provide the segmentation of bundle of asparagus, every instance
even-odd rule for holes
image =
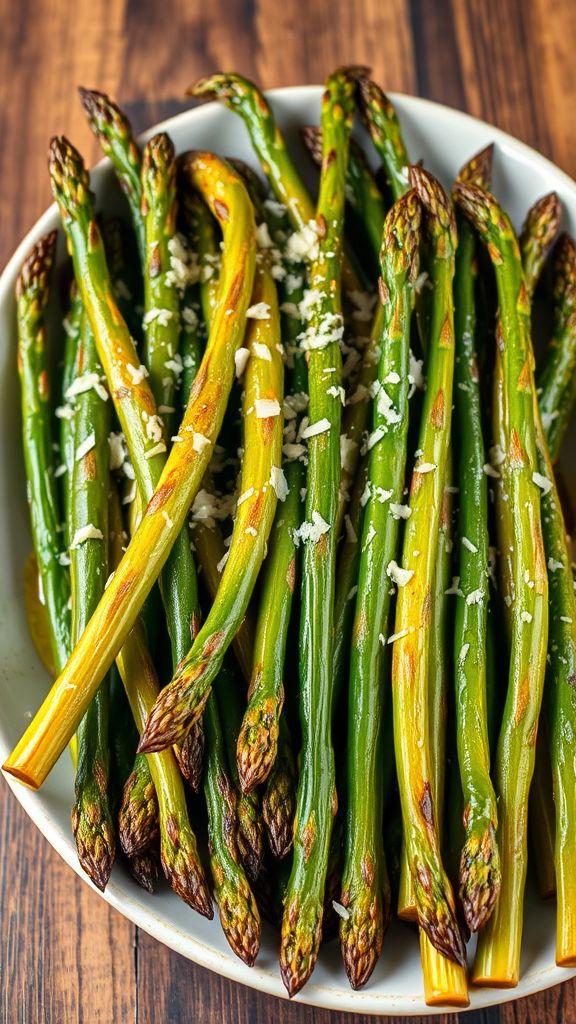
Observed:
[[[264,174],[209,152],[176,153],[167,134],[155,135],[141,151],[125,115],[105,94],[80,89],[83,107],[128,199],[130,225],[98,215],[82,157],[63,137],[50,144],[50,176],[72,262],[73,280],[60,332],[48,330],[44,315],[52,292],[56,232],[40,240],[22,267],[16,290],[24,449],[34,550],[26,569],[26,610],[34,644],[56,681],[3,768],[28,786],[39,787],[68,743],[76,771],[72,826],[82,867],[101,890],[120,854],[138,883],[153,891],[160,865],[172,889],[194,909],[211,918],[213,896],[228,943],[249,966],[259,953],[262,914],[280,926],[280,972],[290,996],[301,990],[314,968],[322,941],[338,930],[345,970],[354,989],[367,983],[380,957],[396,894],[398,917],[418,925],[426,1000],[433,1005],[468,1005],[466,934],[479,932],[473,983],[509,986],[518,983],[526,864],[533,858],[547,895],[557,892],[557,963],[576,965],[576,792],[573,782],[576,727],[576,610],[570,554],[554,466],[576,399],[576,246],[566,235],[553,247],[550,299],[542,272],[559,227],[560,207],[553,194],[530,209],[520,239],[490,190],[492,147],[472,156],[448,193],[425,168],[411,165],[393,105],[363,67],[337,69],[326,81],[319,127],[303,127],[303,140],[320,168],[317,202],[307,193],[265,96],[239,74],[217,74],[194,85],[191,96],[218,98],[242,117]],[[554,331],[538,364],[531,339],[532,303],[540,279],[538,301],[552,303]],[[356,110],[369,131],[377,161],[350,137]],[[496,643],[509,681],[497,685],[493,652]],[[210,885],[199,837],[206,834]]]

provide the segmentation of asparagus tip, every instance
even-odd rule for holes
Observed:
[[[148,754],[158,752],[181,741],[201,716],[210,691],[209,689],[200,696],[192,706],[190,702],[190,684],[185,680],[176,679],[160,692],[149,714],[139,741],[138,752]]]
[[[296,808],[295,779],[294,765],[291,758],[284,757],[281,762],[274,767],[268,779],[262,798],[262,813],[266,829],[269,844],[273,854],[278,859],[282,859],[292,850],[293,840],[293,831]]]
[[[203,916],[212,920],[214,912],[210,893],[198,855],[195,837],[191,830],[185,823],[176,820],[173,816],[169,816],[161,833],[160,851],[163,871],[172,889],[186,903]]]
[[[250,704],[245,712],[237,742],[237,763],[241,786],[244,793],[248,793],[267,779],[276,759],[278,744],[278,726],[279,704],[275,698],[270,698]]]
[[[315,163],[320,166],[322,162],[322,134],[320,126],[308,125],[301,128],[300,133],[303,142]]]
[[[230,946],[237,956],[248,966],[253,966],[260,948],[261,934],[261,925],[259,912],[253,895],[247,882],[242,885],[227,886],[225,882],[216,895],[219,915],[223,931]]]
[[[342,957],[349,983],[354,990],[361,988],[369,979],[380,956],[385,932],[389,923],[389,913],[380,894],[372,889],[368,889],[358,898],[349,902],[345,893],[340,900],[348,915],[340,921],[340,941]]]
[[[182,742],[174,745],[173,750],[181,772],[194,793],[199,793],[202,781],[203,773],[205,745],[205,739],[202,724],[199,720],[191,729]]]
[[[144,889],[151,894],[155,892],[158,881],[158,865],[156,857],[148,850],[129,858],[128,860],[130,872],[135,881]]]
[[[455,249],[457,239],[455,218],[452,205],[441,184],[432,174],[419,165],[409,165],[409,179],[411,187],[415,189],[423,205],[432,219],[432,223],[436,222],[440,229],[450,233],[452,244]]]
[[[491,183],[494,148],[494,143],[490,143],[463,165],[459,172],[457,177],[460,182],[467,184],[473,184],[484,189],[488,189]]]
[[[315,967],[321,938],[323,910],[322,905],[309,907],[305,911],[300,909],[297,896],[285,909],[282,924],[280,955],[279,961],[282,980],[290,998],[297,994],[307,982]]]
[[[110,877],[115,858],[115,835],[106,801],[99,799],[92,799],[84,793],[74,806],[71,817],[73,833],[79,861],[83,869],[100,891],[104,891]]]
[[[32,290],[42,292],[46,290],[47,283],[53,264],[58,231],[54,230],[44,235],[34,246],[24,261],[17,280],[16,291],[17,299],[25,292]]]
[[[413,876],[414,888],[419,924],[437,950],[446,957],[463,967],[466,967],[466,948],[454,909],[450,884],[444,875],[442,881],[425,866],[421,864]]]
[[[492,913],[500,890],[500,865],[494,825],[490,822],[481,838],[474,834],[468,836],[462,851],[460,867],[460,894],[466,923],[471,932],[476,932],[482,928]]]
[[[122,800],[118,816],[118,830],[121,848],[127,858],[131,858],[149,848],[158,836],[158,804],[153,783],[148,774],[142,778],[135,769],[128,778],[123,789]]]

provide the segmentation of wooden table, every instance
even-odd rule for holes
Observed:
[[[87,128],[74,89],[80,83],[105,90],[120,100],[139,130],[186,107],[184,87],[201,74],[218,69],[238,69],[268,87],[320,81],[338,63],[368,63],[386,89],[418,94],[464,109],[522,138],[576,177],[576,6],[572,0],[339,0],[67,0],[0,0],[0,266],[50,200],[46,166],[47,141],[54,132],[69,135],[90,160],[98,150]],[[1,1020],[6,1024],[107,1024],[132,1021],[143,1024],[191,1021],[263,1024],[273,1018],[282,1024],[344,1024],[353,1018],[272,999],[224,980],[178,957],[110,909],[63,864],[21,811],[3,782],[0,787]],[[576,982],[568,982],[544,994],[466,1017],[467,1024],[570,1022],[576,1020]]]

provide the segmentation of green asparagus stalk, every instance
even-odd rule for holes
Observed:
[[[24,453],[33,540],[41,584],[43,601],[47,609],[53,658],[58,672],[66,662],[70,648],[69,576],[61,560],[60,517],[54,472],[50,418],[50,392],[46,356],[46,329],[44,319],[47,304],[57,236],[56,232],[50,232],[39,241],[26,259],[19,276],[16,288],[18,340],[18,368],[20,379]]]
[[[255,233],[252,209],[242,182],[217,157],[199,152],[186,157],[186,174],[205,199],[223,228],[224,249],[220,283],[220,298],[206,351],[178,437],[140,524],[99,605],[54,687],[4,767],[26,784],[39,787],[64,747],[135,620],[179,533],[209,463],[210,452],[218,434],[234,373],[234,354],[243,338],[255,264]],[[127,365],[139,370],[134,361],[113,361],[110,367],[111,378],[121,376],[119,401],[129,403],[131,416],[147,409],[154,415],[153,401],[142,385],[133,383]],[[106,316],[105,326],[117,346],[119,334],[118,320]],[[97,229],[91,228],[92,241]]]
[[[238,824],[237,809],[237,795],[227,770],[227,758],[215,698],[212,694],[207,701],[204,716],[208,753],[204,786],[209,822],[209,845],[211,869],[214,882],[214,894],[218,906],[222,928],[231,947],[240,958],[251,967],[254,962],[260,946],[260,918],[257,906],[240,860],[237,835]]]
[[[340,275],[344,206],[344,190],[350,130],[353,116],[355,83],[353,75],[340,70],[328,78],[322,104],[323,158],[316,220],[319,252],[312,265],[310,278],[314,286],[310,317],[302,345],[308,347],[309,403],[310,425],[303,434],[309,439],[306,505],[306,520],[300,531],[304,544],[302,575],[300,698],[302,745],[295,828],[293,864],[285,899],[280,952],[280,970],[290,997],[299,991],[314,969],[320,942],[325,884],[332,823],[337,803],[331,729],[334,604],[337,535],[336,518],[340,480],[341,360],[339,341],[343,333],[340,290]]]
[[[141,156],[138,146],[133,137],[131,126],[124,112],[104,93],[79,87],[80,99],[91,129],[98,140],[105,154],[111,161],[120,184],[128,200],[135,230],[141,263],[145,265],[146,245],[144,225],[141,213]]]
[[[180,330],[180,306],[177,283],[185,284],[173,269],[173,264],[181,270],[186,267],[178,251],[178,242],[175,237],[176,223],[176,166],[174,146],[167,134],[162,133],[153,137],[145,146],[142,162],[142,193],[141,208],[146,240],[146,256],[144,266],[144,317],[145,361],[149,374],[149,383],[168,438],[172,435],[175,424],[176,393],[181,366],[177,360]]]
[[[59,440],[61,465],[60,472],[64,480],[60,495],[63,516],[64,536],[67,548],[70,542],[68,535],[69,516],[68,503],[70,488],[66,485],[72,475],[75,454],[74,431],[74,402],[68,399],[69,388],[73,386],[75,358],[79,343],[83,317],[83,306],[80,294],[74,280],[70,289],[70,300],[67,314],[63,322],[65,337],[61,385],[62,404],[56,408],[56,415],[59,420]]]
[[[552,776],[545,724],[538,732],[534,769],[529,802],[529,837],[535,862],[538,884],[542,898],[553,899],[556,894],[554,857],[555,837]],[[561,215],[561,207],[557,194],[551,193],[538,200],[528,211],[519,240],[523,269],[529,298],[532,302],[541,272],[549,250],[557,233]]]
[[[378,260],[382,236],[382,229],[386,214],[386,206],[364,152],[355,140],[351,140],[346,185],[346,198],[352,210],[365,230],[372,251]],[[319,126],[306,126],[301,132],[303,141],[315,163],[320,167],[322,160],[322,136]]]
[[[527,804],[534,763],[534,749],[543,688],[548,634],[548,588],[542,533],[536,442],[534,390],[529,316],[530,308],[518,243],[508,219],[491,195],[474,186],[455,183],[454,193],[457,203],[476,228],[487,248],[495,269],[499,306],[495,379],[494,434],[502,450],[497,486],[499,546],[505,562],[502,574],[504,601],[511,609],[511,653],[509,685],[495,760],[494,781],[499,803],[498,842],[502,873],[501,892],[494,911],[480,935],[473,976],[476,983],[514,985],[518,981],[522,924],[522,904],[526,870]]]
[[[576,403],[576,246],[570,236],[564,234],[559,241],[554,256],[554,326],[551,338],[538,371],[539,405],[550,454],[553,461],[557,459],[562,439]]]
[[[303,298],[303,278],[295,273],[295,267],[289,265],[280,289],[287,309],[282,322],[282,334],[285,350],[293,362],[293,368],[288,371],[284,407],[289,417],[286,422],[283,467],[287,490],[286,499],[277,509],[268,555],[264,564],[247,707],[238,739],[237,760],[241,786],[246,793],[267,779],[277,757],[280,720],[284,699],[283,679],[287,638],[297,581],[299,558],[294,536],[301,524],[303,512],[302,490],[306,483],[305,447],[297,441],[301,419],[302,399],[307,387],[307,374],[304,353],[297,350],[297,339],[302,327],[300,316],[295,314]],[[274,785],[265,792],[265,813],[273,828],[279,811],[288,795],[286,788],[292,781],[290,766],[293,760],[290,751],[285,751],[276,768]],[[271,840],[276,848],[286,850],[286,842],[278,838]],[[284,732],[284,746],[290,743],[287,728]],[[283,795],[280,800],[274,789],[279,785]]]
[[[382,789],[383,725],[385,696],[384,645],[388,630],[392,588],[384,584],[387,574],[393,584],[404,585],[405,575],[397,565],[400,520],[410,511],[403,504],[403,495],[408,425],[408,382],[411,318],[417,274],[421,207],[415,192],[410,191],[392,207],[386,219],[382,240],[382,275],[380,292],[385,311],[373,428],[369,441],[368,501],[365,507],[350,666],[348,717],[347,817],[346,846],[341,902],[348,914],[340,923],[340,937],[343,960],[352,988],[361,987],[369,978],[380,954],[384,935],[390,916],[390,898],[383,843],[383,816],[384,794]]]
[[[455,438],[457,442],[459,499],[459,563],[460,591],[456,598],[454,649],[456,732],[464,811],[465,838],[460,861],[460,896],[466,922],[472,932],[479,930],[492,913],[500,888],[500,871],[496,832],[498,821],[496,797],[490,775],[490,749],[487,706],[487,631],[489,562],[487,457],[482,430],[482,406],[477,367],[477,324],[475,304],[475,282],[477,271],[475,234],[470,224],[459,214],[457,221],[459,240],[454,284],[455,304]],[[460,182],[489,188],[493,147],[488,147],[463,166],[458,178]],[[470,603],[466,597],[472,593],[481,594],[478,601]]]
[[[456,919],[453,894],[441,860],[439,841],[439,823],[431,789],[432,767],[430,756],[429,722],[430,617],[427,611],[428,594],[433,584],[438,547],[436,537],[439,529],[450,436],[454,351],[452,284],[456,243],[456,228],[449,202],[439,184],[421,168],[410,167],[410,180],[427,212],[427,226],[431,249],[430,273],[433,284],[433,296],[427,352],[428,360],[427,386],[421,423],[418,458],[413,471],[410,495],[410,516],[406,523],[402,564],[409,577],[398,593],[394,632],[387,640],[394,645],[392,679],[395,749],[407,854],[414,885],[418,922],[433,946],[446,957],[461,966],[465,966],[465,949]]]
[[[109,427],[110,413],[108,395],[99,383],[102,373],[88,319],[84,312],[74,367],[74,380],[67,393],[76,388],[73,428],[74,457],[68,482],[68,531],[72,608],[71,643],[76,644],[103,592],[107,576],[108,554]],[[77,763],[75,781],[75,801],[72,813],[72,827],[80,862],[97,887],[104,890],[111,872],[115,854],[115,837],[108,792],[110,772],[108,737],[109,702],[109,679],[105,678],[79,725],[77,732]]]
[[[249,793],[243,792],[241,788],[236,760],[236,750],[244,705],[243,688],[237,674],[229,660],[225,659],[215,684],[215,693],[219,710],[229,767],[230,778],[237,791],[236,811],[237,819],[237,842],[242,863],[251,883],[255,883],[260,871],[264,850],[264,829],[261,815],[259,794],[255,790]]]
[[[520,250],[527,290],[532,297],[546,259],[558,231],[561,215],[561,206],[559,198],[554,191],[541,197],[529,210],[519,238]]]
[[[246,612],[264,556],[278,497],[284,498],[285,481],[281,469],[282,420],[280,400],[283,396],[283,362],[278,350],[280,343],[279,316],[274,279],[262,264],[257,270],[248,330],[245,342],[250,354],[246,371],[243,405],[244,425],[244,457],[233,534],[217,597],[187,657],[180,664],[171,682],[162,692],[150,716],[140,743],[140,749],[145,752],[161,749],[182,738],[201,715],[213,681],[221,666],[224,655]]]

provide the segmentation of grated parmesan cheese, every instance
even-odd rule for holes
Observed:
[[[260,419],[274,417],[280,415],[281,409],[278,400],[274,398],[275,399],[255,399],[255,405],[256,417]]]
[[[91,539],[99,540],[103,540],[103,532],[92,524],[87,524],[87,525],[76,530],[70,546],[72,548],[78,548],[83,543]]]
[[[386,571],[388,576],[398,587],[402,587],[406,585],[414,575],[414,570],[407,570],[399,566],[395,560],[391,560],[388,565]]]

